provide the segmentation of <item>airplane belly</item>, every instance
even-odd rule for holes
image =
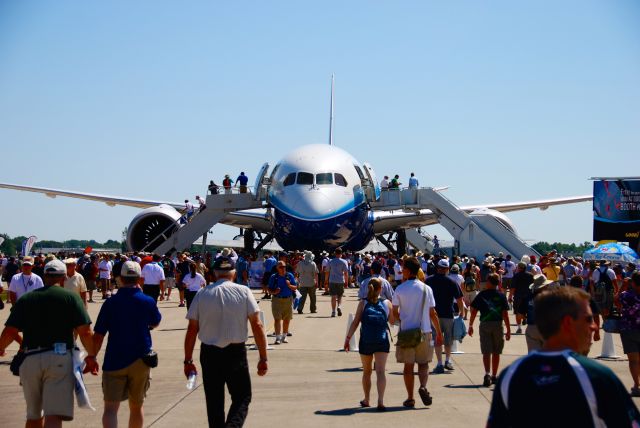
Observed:
[[[366,206],[362,205],[355,209],[334,218],[322,220],[305,220],[291,216],[278,210],[274,210],[274,236],[279,245],[286,250],[328,250],[338,247],[343,247],[347,249],[351,249],[349,244],[353,241],[358,243],[367,240],[359,249],[363,248],[372,238],[372,226]]]

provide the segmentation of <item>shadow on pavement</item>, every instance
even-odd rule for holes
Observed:
[[[456,389],[472,389],[487,388],[482,385],[483,384],[473,385],[474,384],[468,385],[459,385],[447,384],[449,385],[444,385],[445,388]]]
[[[336,369],[332,369],[327,370],[325,371],[335,373],[346,372],[358,372],[362,371],[362,367],[355,367],[353,368],[348,368]]]
[[[332,410],[318,410],[313,413],[317,415],[334,416],[351,416],[358,413],[380,413],[399,412],[421,410],[426,410],[426,407],[422,408],[407,408],[403,406],[396,406],[392,407],[386,407],[386,412],[378,412],[375,407],[364,408],[360,407],[338,409]]]

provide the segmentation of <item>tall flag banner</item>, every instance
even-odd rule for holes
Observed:
[[[22,255],[25,256],[29,255],[33,247],[37,240],[37,237],[32,235],[30,237],[23,241],[22,246]]]
[[[0,237],[0,245],[2,245],[5,239],[4,237]]]
[[[593,240],[613,240],[623,242],[637,242],[640,237],[640,180],[619,179],[621,180],[602,180],[594,181],[593,206],[594,217]]]

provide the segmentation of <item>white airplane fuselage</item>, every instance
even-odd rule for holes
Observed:
[[[294,150],[277,163],[272,172],[268,194],[268,200],[272,210],[273,234],[279,245],[286,249],[298,249],[319,250],[340,247],[350,250],[359,250],[365,247],[373,237],[373,214],[369,209],[362,185],[367,173],[363,165],[345,151],[332,145],[307,145]],[[378,184],[374,182],[376,193],[379,194]]]

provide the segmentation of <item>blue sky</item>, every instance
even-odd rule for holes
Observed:
[[[631,0],[612,2],[593,1],[321,2],[182,2],[138,1],[87,2],[86,1],[0,2],[0,181],[176,202],[203,192],[209,180],[244,171],[253,179],[263,161],[274,163],[295,146],[327,142],[330,74],[336,74],[335,143],[361,160],[372,164],[379,176],[398,173],[405,179],[414,170],[423,185],[451,185],[446,196],[461,205],[591,194],[589,177],[638,175],[640,111],[640,4]],[[1,190],[0,231],[13,236],[34,234],[43,239],[116,239],[138,210],[83,201]],[[577,205],[509,214],[524,239],[581,243],[591,239],[592,213],[589,202]],[[215,226],[214,237],[227,238],[236,234],[231,228]]]

